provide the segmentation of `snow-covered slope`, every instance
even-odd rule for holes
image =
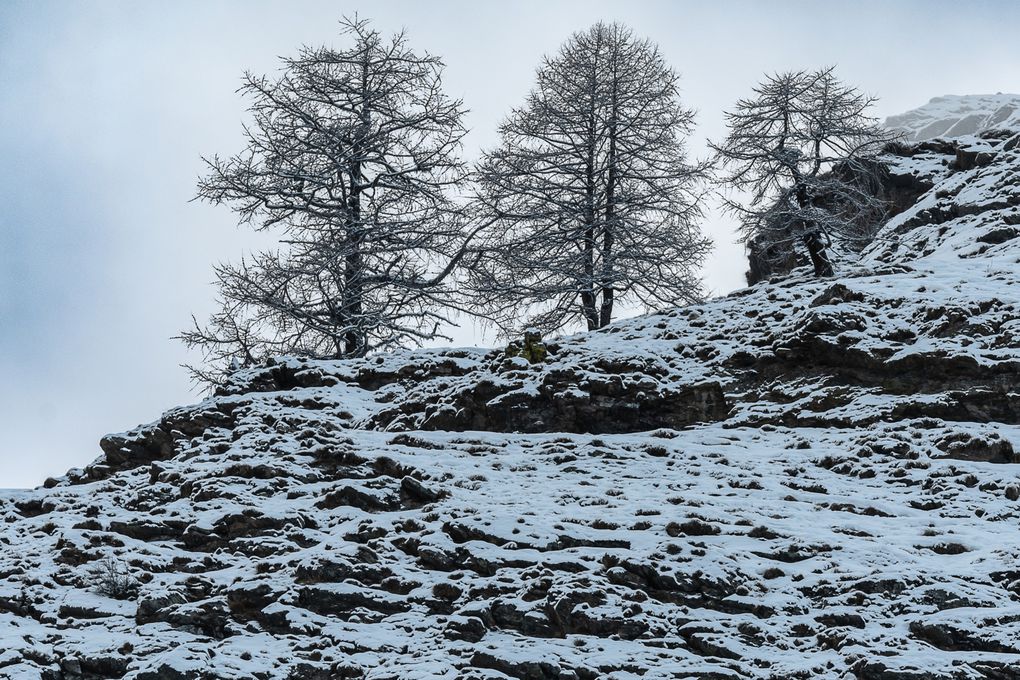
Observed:
[[[237,373],[219,395],[103,441],[103,457],[37,490],[4,493],[0,505],[0,676],[18,678],[454,678],[463,679],[810,678],[900,680],[1020,677],[1020,406],[1020,130],[906,145],[897,149],[891,181],[917,200],[890,222],[859,264],[826,281],[799,273],[690,308],[623,321],[608,329],[561,340],[547,363],[535,367],[482,350],[432,350],[342,362],[286,361]]]
[[[892,116],[886,120],[886,126],[904,132],[907,141],[915,142],[937,138],[952,138],[978,134],[982,130],[999,128],[1014,129],[1020,126],[1020,95],[999,93],[992,95],[947,95],[934,98],[923,106],[900,115]]]

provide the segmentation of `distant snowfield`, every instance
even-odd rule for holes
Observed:
[[[888,128],[904,131],[907,141],[921,141],[939,137],[952,138],[974,135],[983,130],[1001,128],[1020,129],[1020,95],[998,93],[993,95],[946,95],[934,98],[921,107],[899,115],[891,116],[884,123]]]

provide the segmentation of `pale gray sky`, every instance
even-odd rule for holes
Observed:
[[[493,143],[498,120],[527,93],[540,55],[554,50],[571,33],[601,19],[622,21],[657,42],[682,75],[686,102],[699,111],[692,149],[704,154],[704,140],[722,135],[722,112],[768,71],[837,64],[840,77],[882,98],[875,112],[882,117],[916,107],[936,95],[1020,91],[1020,4],[1013,2],[864,1],[840,2],[532,1],[301,1],[49,2],[41,0],[0,1],[0,487],[33,485],[97,457],[99,436],[158,418],[163,409],[198,399],[179,364],[189,358],[170,336],[211,309],[211,263],[236,257],[255,241],[236,227],[230,211],[190,202],[203,155],[238,151],[244,104],[234,92],[244,69],[268,73],[300,45],[336,42],[338,17],[357,11],[385,32],[407,27],[412,45],[445,58],[448,93],[463,98],[470,110],[469,152]],[[704,276],[718,294],[741,286],[744,263],[729,222],[714,216],[705,227],[718,245]],[[481,340],[469,326],[456,334],[462,345]]]

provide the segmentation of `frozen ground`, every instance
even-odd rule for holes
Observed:
[[[1020,677],[1020,419],[1020,134],[997,132],[911,146],[893,159],[895,180],[921,196],[856,263],[842,265],[836,280],[815,280],[802,271],[698,306],[629,320],[599,332],[562,339],[548,364],[531,367],[479,349],[408,352],[349,362],[284,362],[239,373],[222,393],[196,405],[170,410],[154,423],[106,439],[98,461],[35,490],[4,492],[0,501],[0,676],[16,678],[559,678],[849,678],[895,680]]]

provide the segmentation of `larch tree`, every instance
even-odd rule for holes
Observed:
[[[232,207],[241,223],[279,236],[278,250],[257,253],[236,264],[218,265],[219,308],[205,326],[197,323],[180,337],[188,346],[201,349],[208,366],[193,370],[199,379],[215,380],[227,365],[249,365],[279,354],[332,358],[361,356],[370,350],[437,339],[451,309],[458,307],[448,283],[466,249],[461,196],[468,170],[459,155],[464,134],[462,103],[442,93],[442,62],[437,57],[412,51],[403,32],[386,39],[361,19],[341,22],[349,46],[342,49],[303,48],[296,57],[285,59],[280,77],[245,75],[240,91],[250,100],[251,121],[245,127],[246,148],[234,157],[207,159],[209,172],[198,184],[198,198]]]
[[[882,168],[878,158],[885,145],[898,138],[867,113],[876,100],[839,81],[831,67],[815,71],[789,72],[768,76],[754,90],[754,97],[738,101],[733,111],[726,113],[729,134],[720,144],[710,143],[722,172],[718,180],[732,191],[725,198],[725,206],[740,219],[740,235],[755,256],[773,264],[795,252],[798,243],[803,244],[818,276],[833,275],[827,247],[834,241],[854,251],[870,242],[885,213],[885,204],[879,196],[878,181]]]
[[[579,323],[591,330],[611,323],[618,304],[640,304],[649,309],[697,301],[703,295],[698,272],[711,244],[699,231],[701,182],[705,165],[688,162],[684,146],[694,114],[680,103],[677,74],[665,61],[656,45],[621,25],[600,23],[571,37],[554,56],[545,58],[537,72],[537,83],[522,106],[512,111],[499,128],[502,143],[485,153],[477,168],[476,208],[479,215],[495,224],[481,233],[476,249],[482,255],[470,273],[471,286],[487,316],[506,334],[532,325],[548,333]]]

